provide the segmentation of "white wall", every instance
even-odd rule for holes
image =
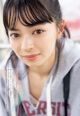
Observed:
[[[3,8],[2,1],[0,1],[0,41],[8,42],[7,41],[5,31],[3,24],[3,19],[2,8]]]

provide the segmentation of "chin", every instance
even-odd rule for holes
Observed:
[[[27,65],[29,67],[38,67],[42,65],[40,62],[29,62],[31,63],[24,62],[26,66]]]

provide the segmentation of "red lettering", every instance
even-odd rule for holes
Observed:
[[[57,105],[58,105],[57,108],[57,116],[60,116],[60,104],[62,103],[58,102]]]
[[[51,103],[52,107],[52,114],[55,115],[55,109],[56,103],[54,102]]]
[[[41,110],[43,113],[44,114],[46,114],[46,110],[45,112],[46,108],[46,102],[44,101],[40,101],[39,104],[38,108],[37,112],[38,110],[37,114],[41,114]]]
[[[35,111],[31,111],[33,112],[31,114],[29,110],[30,109],[29,105],[30,107],[30,103],[28,101],[24,101],[23,103],[26,109],[28,116],[30,116],[35,115]]]
[[[31,104],[27,101],[24,101],[23,103],[28,116],[32,116],[36,114],[36,113],[39,114],[43,114],[41,115],[46,114],[47,110],[47,108],[46,105],[47,107],[47,102],[45,101],[41,101],[40,100],[39,105],[37,109],[37,113],[35,110],[31,110],[30,107]],[[52,115],[60,116],[60,114],[61,116],[60,111],[64,111],[64,102],[51,102],[52,111]],[[68,116],[72,115],[71,114],[71,109],[69,103],[68,105]],[[18,116],[20,116],[20,107],[18,111]],[[62,107],[61,108],[61,106],[62,106]]]

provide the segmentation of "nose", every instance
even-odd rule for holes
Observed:
[[[27,36],[28,37],[24,37],[22,40],[22,42],[21,49],[24,50],[29,51],[34,48],[34,46],[32,38]]]

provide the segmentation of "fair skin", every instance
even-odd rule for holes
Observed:
[[[10,30],[9,28],[8,33],[9,37],[11,46],[13,50],[16,54],[20,60],[21,60],[28,66],[28,70],[29,84],[30,92],[37,100],[40,97],[43,87],[50,72],[54,64],[55,60],[55,53],[56,39],[59,39],[61,35],[61,31],[57,28],[55,23],[45,23],[30,27],[26,26],[24,26],[18,21],[15,27],[15,30]],[[32,55],[34,56],[29,56]]]

